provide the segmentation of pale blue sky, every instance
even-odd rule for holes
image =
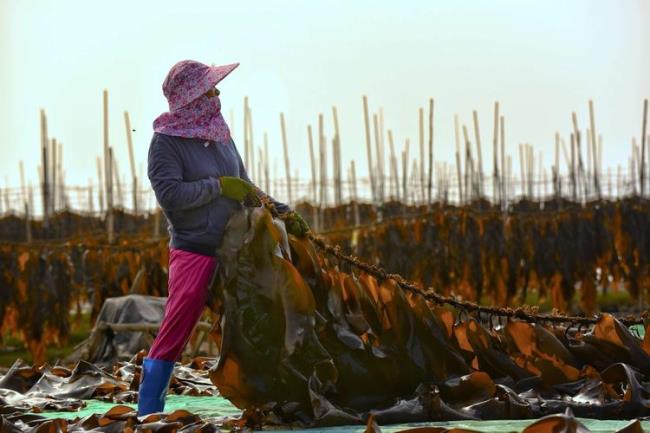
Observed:
[[[263,131],[268,130],[273,157],[278,159],[278,174],[283,174],[278,112],[285,111],[293,166],[304,178],[309,174],[306,124],[316,124],[318,112],[325,112],[327,132],[331,138],[331,105],[338,106],[344,159],[355,158],[361,175],[366,173],[361,95],[368,94],[372,110],[384,109],[386,127],[393,130],[400,149],[406,137],[417,142],[417,110],[430,96],[436,98],[435,159],[453,162],[453,114],[458,113],[469,126],[473,109],[479,110],[486,158],[490,155],[492,104],[498,99],[506,117],[508,151],[516,156],[518,142],[528,142],[545,151],[545,162],[550,163],[554,131],[569,135],[571,110],[577,111],[584,129],[587,125],[587,100],[594,98],[598,132],[603,134],[605,165],[626,164],[631,137],[640,137],[642,98],[650,96],[650,0],[497,1],[372,1],[368,0],[290,1],[144,1],[0,0],[0,184],[8,175],[12,184],[18,186],[18,160],[25,160],[28,180],[37,182],[36,167],[39,161],[39,108],[47,110],[50,134],[64,143],[64,164],[69,184],[86,184],[89,177],[95,178],[95,157],[102,152],[102,89],[110,91],[111,139],[123,173],[129,172],[122,111],[129,110],[135,132],[136,160],[145,163],[153,119],[167,108],[160,86],[171,64],[185,58],[219,64],[241,61],[241,66],[220,85],[226,120],[232,108],[235,114],[234,135],[241,138],[243,96],[249,95],[253,111],[256,144],[261,144]],[[243,153],[243,141],[236,141]]]

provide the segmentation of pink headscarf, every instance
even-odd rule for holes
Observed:
[[[218,96],[210,98],[205,94],[240,64],[237,63],[218,67],[210,66],[191,60],[185,60],[173,65],[163,84],[163,92],[168,100],[170,111],[162,114],[156,118],[153,124],[154,131],[168,135],[192,138],[200,138],[220,142],[227,142],[230,138],[230,131],[221,113],[221,104]]]

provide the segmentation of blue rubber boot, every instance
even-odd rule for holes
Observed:
[[[174,362],[169,361],[145,358],[142,365],[142,376],[139,388],[138,405],[138,416],[148,415],[152,413],[161,412],[164,410],[166,394],[174,367]]]

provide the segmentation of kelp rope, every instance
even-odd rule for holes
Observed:
[[[562,314],[541,315],[536,313],[534,308],[527,306],[515,308],[508,308],[492,306],[482,306],[475,303],[437,293],[431,288],[424,290],[398,274],[389,273],[379,266],[369,264],[352,255],[343,253],[340,246],[329,244],[321,237],[310,232],[306,235],[319,249],[354,267],[376,278],[380,281],[389,279],[393,281],[404,290],[422,296],[427,300],[440,305],[446,304],[465,312],[475,314],[480,318],[482,314],[492,317],[501,317],[518,319],[533,323],[540,322],[545,322],[553,324],[570,323],[569,327],[592,325],[598,321],[600,314],[593,317],[570,316]],[[644,320],[650,316],[647,310],[638,317],[630,316],[617,319],[627,326],[644,324]]]

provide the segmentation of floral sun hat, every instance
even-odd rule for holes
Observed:
[[[235,63],[221,66],[209,66],[194,60],[184,60],[175,64],[169,72],[162,86],[164,95],[168,100],[170,112],[173,112],[182,107],[188,104],[207,92],[239,66],[239,63]]]
[[[209,66],[193,60],[185,60],[175,64],[169,72],[162,86],[164,94],[168,101],[170,111],[163,113],[154,120],[153,127],[155,132],[181,137],[192,138],[201,138],[218,142],[225,143],[231,139],[229,128],[224,119],[221,112],[221,104],[218,96],[209,97],[205,94],[237,67],[239,63],[220,66]]]

